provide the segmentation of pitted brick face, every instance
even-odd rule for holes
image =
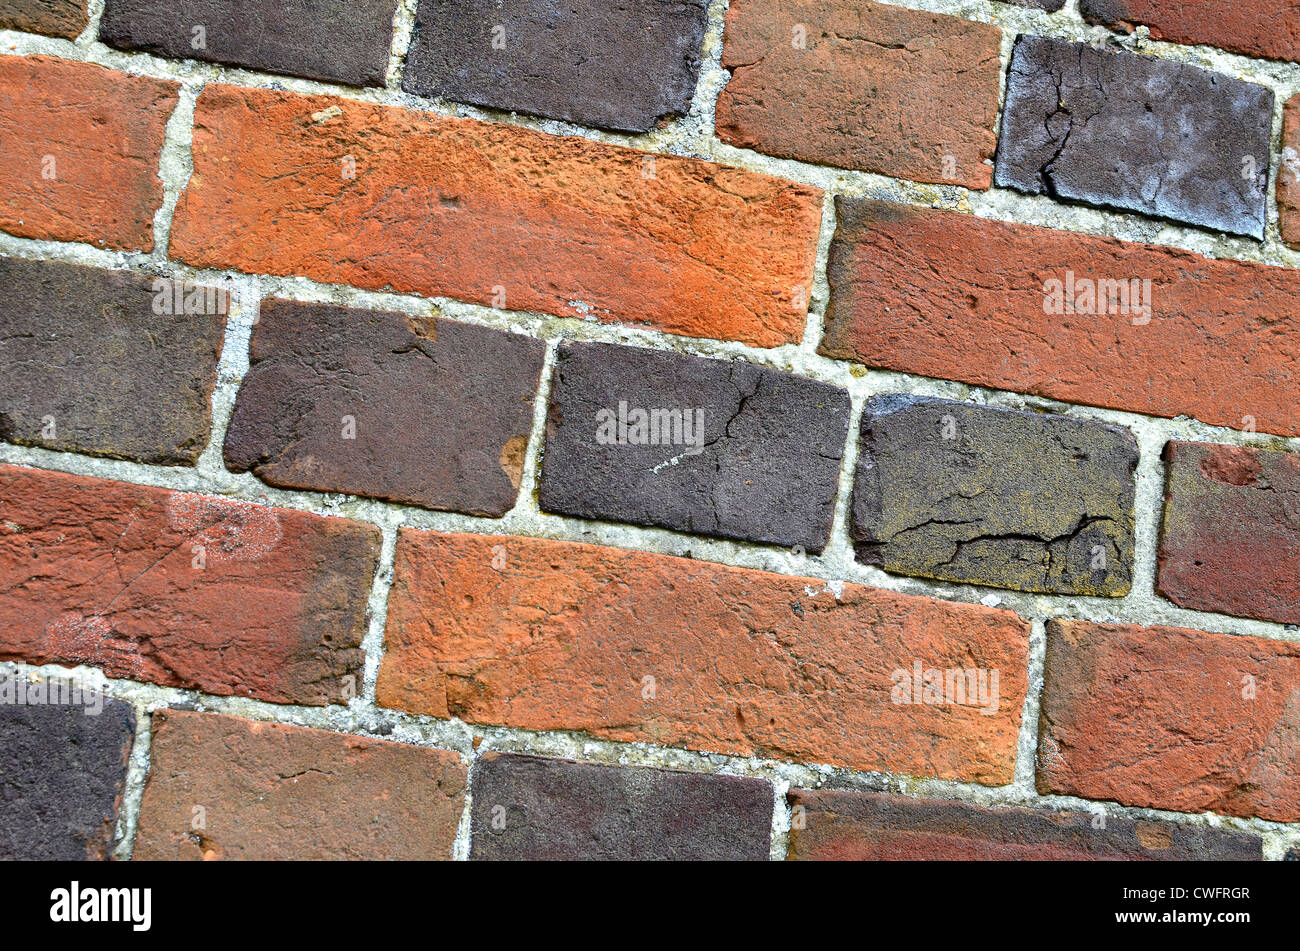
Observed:
[[[384,86],[397,0],[279,0],[275,2],[234,4],[220,0],[106,0],[98,37],[103,43],[121,50],[135,50],[169,58],[198,60],[358,86]]]
[[[1300,453],[1172,441],[1165,448],[1167,479],[1157,581],[1158,592],[1183,607],[1300,625]]]
[[[344,700],[359,693],[367,597],[379,552],[380,534],[373,527],[298,511],[65,474],[0,465],[0,660],[97,666],[109,676],[282,703],[321,705]]]
[[[666,118],[688,112],[695,89],[708,10],[708,0],[570,0],[561,6],[552,0],[518,0],[504,5],[495,0],[420,0],[402,84],[407,92],[620,131],[645,132]]]
[[[1265,189],[1269,172],[1273,90],[1185,64],[1127,53],[1102,52],[1087,45],[1031,36],[1018,37],[1009,70],[994,184],[1027,192],[1144,214],[1262,240],[1266,223]]]
[[[480,860],[767,861],[774,792],[769,781],[736,776],[710,775],[643,768],[600,765],[530,756],[488,753],[476,758],[472,788],[471,858]]]
[[[211,406],[231,296],[223,289],[126,271],[111,271],[47,261],[0,257],[0,437],[8,442],[163,465],[195,465],[210,436]]]
[[[250,471],[275,486],[366,495],[431,508],[500,517],[516,502],[545,348],[543,341],[468,324],[378,311],[274,300],[264,303],[251,341],[250,368],[242,383],[225,442],[225,464],[234,471]]]
[[[850,410],[848,393],[827,384],[751,365],[614,345],[578,343],[561,345],[554,373],[539,502],[544,511],[578,517],[656,526],[682,531],[822,551],[829,534]]]
[[[10,29],[70,39],[77,37],[85,28],[88,22],[87,0],[0,0],[0,29]]]
[[[870,399],[864,415],[853,501],[852,533],[860,561],[903,574],[1037,592],[1121,596],[1130,588],[1134,554],[1134,474],[1138,459],[1137,443],[1126,429],[1094,422],[913,396],[883,396]]]
[[[1099,826],[1093,813],[983,807],[962,803],[865,792],[795,790],[788,797],[793,815],[789,856],[790,860],[895,861],[1066,861],[1095,860],[1152,861],[1261,860],[1263,844],[1258,836],[1212,828],[1110,815]]]
[[[0,860],[78,861],[108,859],[113,845],[118,812],[126,782],[127,764],[135,736],[136,716],[131,704],[110,697],[68,694],[68,681],[43,680],[47,693],[39,693],[41,684],[0,674],[0,803]],[[51,702],[50,690],[66,691],[62,699],[80,702]],[[24,691],[25,702],[20,705],[14,691]]]
[[[980,189],[989,187],[999,89],[1001,32],[997,27],[948,16],[873,3],[838,0],[736,0],[729,6],[722,65],[733,73],[717,104],[717,133],[724,142],[776,156],[892,175],[922,182],[947,183]]]

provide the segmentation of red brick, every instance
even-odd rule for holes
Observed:
[[[0,228],[20,237],[84,242],[115,250],[153,250],[153,218],[163,199],[163,187],[157,173],[166,124],[178,98],[179,83],[116,72],[94,64],[70,62],[42,56],[26,57],[0,56],[0,179],[6,183],[5,195],[0,198]]]
[[[837,199],[839,222],[828,269],[832,292],[821,353],[881,368],[1046,396],[1064,401],[1170,417],[1187,414],[1210,424],[1300,436],[1300,328],[1289,318],[1300,289],[1300,271],[1243,262],[1213,260],[1179,250],[977,218],[969,215],[874,200]],[[1078,281],[1150,279],[1150,322],[1139,313],[1103,315],[1046,313],[1048,280],[1065,281],[1070,271]]]
[[[377,699],[384,706],[438,717],[540,730],[576,730],[609,740],[682,746],[695,749],[1001,784],[1011,781],[1026,682],[1028,625],[1010,612],[847,585],[836,595],[825,582],[685,559],[567,542],[402,530],[399,540]],[[927,669],[978,668],[998,671],[998,706],[895,704],[893,671],[911,672],[915,662]]]
[[[1049,625],[1038,761],[1038,791],[1183,812],[1205,811],[1280,821],[1300,821],[1300,644],[1163,627],[1142,627],[1053,620]]]
[[[1204,44],[1248,56],[1300,61],[1300,11],[1293,0],[1250,0],[1244,3],[1226,3],[1222,0],[1081,0],[1080,12],[1089,23],[1104,23],[1113,29],[1131,32],[1138,26],[1148,26],[1151,38],[1180,44]]]
[[[321,704],[343,700],[360,685],[365,612],[380,543],[377,529],[342,520],[244,502],[10,466],[0,466],[0,660],[96,666],[110,676],[284,703]]]
[[[1300,454],[1246,448],[1172,441],[1166,446],[1167,484],[1157,583],[1159,592],[1180,606],[1300,625]]]
[[[728,9],[722,65],[733,73],[717,104],[717,133],[724,142],[782,157],[880,173],[924,182],[957,184],[981,190],[990,187],[1000,80],[1000,28],[953,17],[872,3],[841,0],[735,0]]]
[[[789,860],[1024,861],[1123,860],[1261,860],[1262,844],[1258,837],[1224,830],[1108,815],[1101,824],[1088,812],[1065,812],[1018,808],[987,808],[965,803],[850,791],[811,791],[795,789],[788,796],[792,809]]]
[[[768,347],[801,339],[821,217],[820,190],[698,160],[658,155],[473,120],[446,118],[343,99],[210,84],[198,99],[193,137],[194,174],[177,208],[171,251],[189,263],[439,296],[566,316],[585,316],[646,325],[675,333],[731,339]],[[346,155],[356,160],[356,178],[344,177]]]
[[[84,29],[88,21],[86,0],[0,0],[0,29],[10,29],[71,39],[76,38]]]
[[[1287,100],[1284,106],[1281,142],[1282,150],[1276,185],[1280,234],[1283,241],[1292,248],[1300,249],[1300,94]]]
[[[464,806],[466,768],[456,753],[388,741],[212,714],[164,710],[154,713],[149,775],[142,801],[133,858],[140,860],[449,860]]]

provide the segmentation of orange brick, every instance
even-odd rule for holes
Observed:
[[[658,155],[473,120],[447,118],[349,100],[216,85],[206,87],[197,104],[193,138],[195,172],[178,206],[172,245],[173,255],[195,265],[310,278],[550,313],[642,324],[679,334],[740,340],[765,347],[797,340],[802,336],[821,215],[820,190],[699,160]]]
[[[836,594],[826,582],[671,557],[567,542],[405,530],[400,533],[377,699],[384,706],[421,714],[540,730],[577,730],[610,740],[683,746],[694,749],[1000,784],[1011,781],[1026,684],[1028,625],[1010,612],[846,585]],[[997,703],[946,705],[896,702],[910,698],[895,690],[895,672],[910,676],[918,662],[923,670],[980,668],[998,675]]]

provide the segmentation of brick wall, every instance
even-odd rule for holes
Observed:
[[[1300,849],[1300,32],[1293,4],[913,0],[906,5],[828,0],[634,0],[626,11],[582,0],[563,19],[533,0],[295,0],[235,16],[215,0],[0,0],[0,786],[0,858],[1271,858]]]

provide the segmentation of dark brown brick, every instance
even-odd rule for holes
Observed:
[[[982,189],[990,185],[1000,81],[1000,28],[944,15],[873,3],[838,0],[733,0],[728,9],[722,65],[733,73],[717,103],[717,133],[724,142],[776,156],[886,174],[924,182],[947,183]]]
[[[98,37],[104,44],[120,49],[142,51],[169,58],[193,59],[359,86],[384,86],[391,44],[396,0],[279,0],[273,3],[232,3],[221,0],[106,0]]]
[[[1291,624],[1300,624],[1300,454],[1220,445],[1172,441],[1166,446],[1167,480],[1157,582],[1158,592],[1181,606]]]
[[[1212,828],[1110,815],[1099,818],[1088,813],[982,807],[958,802],[918,799],[883,794],[841,791],[795,790],[788,794],[792,812],[789,859],[796,860],[947,860],[1031,861],[1091,860],[1262,860],[1262,842],[1257,836]]]
[[[420,0],[402,87],[411,93],[549,117],[602,128],[634,132],[647,131],[665,117],[686,113],[694,95],[707,16],[708,0],[572,0],[560,7],[550,0],[519,0],[505,5],[496,0]]]
[[[344,701],[359,692],[367,600],[381,543],[378,529],[339,519],[251,503],[11,466],[0,466],[0,660],[97,666],[110,676],[284,703],[321,704]]]
[[[265,302],[251,340],[250,367],[240,389],[224,447],[226,466],[236,471],[250,471],[274,486],[366,495],[430,508],[502,516],[515,502],[546,345],[539,340],[457,322],[316,304],[276,300]]]
[[[768,856],[773,806],[773,789],[768,781],[751,778],[589,764],[530,756],[488,753],[475,760],[472,782],[471,859],[499,860],[766,860]]]
[[[871,398],[863,415],[852,511],[852,533],[859,560],[902,574],[1036,592],[1121,596],[1130,589],[1134,551],[1134,473],[1139,455],[1134,437],[1123,428],[1090,421],[905,395]]]
[[[68,681],[48,678],[34,684],[22,679],[0,678],[0,835],[0,860],[107,860],[114,841],[116,819],[135,730],[135,712],[128,703],[98,695],[73,692]],[[23,693],[24,704],[17,703],[19,690]]]
[[[165,465],[194,465],[209,439],[212,400],[230,295],[218,288],[180,284],[142,274],[15,258],[0,258],[0,438],[15,443]],[[156,313],[157,308],[174,309],[178,291],[208,313]]]
[[[84,30],[88,21],[86,0],[0,0],[0,29],[10,29],[71,39],[75,38]]]
[[[466,770],[458,753],[326,731],[211,714],[163,710],[154,713],[149,775],[141,805],[134,859],[152,860],[449,860],[463,809]]]
[[[827,384],[748,364],[607,344],[563,344],[555,367],[539,501],[542,510],[584,518],[628,522],[708,535],[822,550],[829,533],[850,409],[848,393]]]
[[[1273,92],[1268,88],[1181,63],[1124,52],[1104,52],[1086,45],[1023,35],[1017,41],[1010,67],[994,184],[1032,193],[1151,215],[1262,240],[1266,221],[1265,187],[1269,171]]]

